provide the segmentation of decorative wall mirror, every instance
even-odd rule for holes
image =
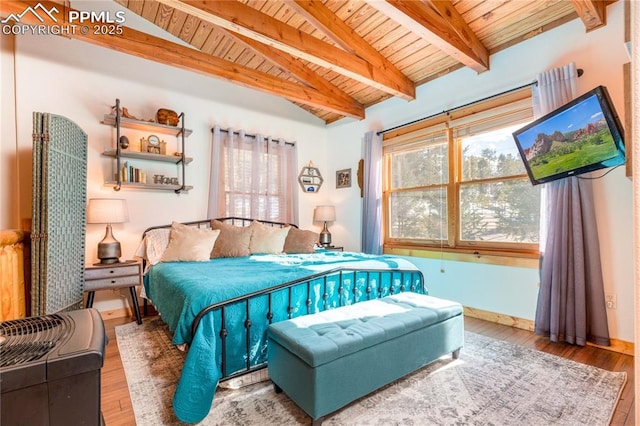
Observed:
[[[323,182],[323,179],[320,172],[318,168],[314,167],[312,162],[309,162],[309,165],[303,167],[299,175],[298,180],[303,192],[309,193],[313,193],[318,192]]]

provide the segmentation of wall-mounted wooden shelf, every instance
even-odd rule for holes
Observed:
[[[163,184],[144,183],[132,182],[121,182],[120,184],[122,188],[141,189],[168,190],[175,190],[187,191],[193,189],[193,186],[187,185],[183,187],[181,185]],[[110,186],[115,186],[119,183],[113,180],[114,181],[105,181],[105,185]]]
[[[176,136],[180,135],[182,131],[181,127],[167,125],[139,120],[137,120],[121,117],[120,120],[120,126],[126,128],[143,131],[147,131],[151,129],[159,132]],[[105,114],[102,122],[100,123],[107,125],[115,126],[116,122],[116,116],[112,114]],[[184,136],[187,137],[193,132],[189,129],[184,129]]]
[[[120,156],[126,158],[138,159],[142,160],[157,161],[165,162],[177,164],[182,160],[182,156],[172,155],[166,155],[123,150],[121,148],[120,152]],[[112,148],[106,148],[102,154],[102,155],[115,158],[117,154],[116,149]],[[190,157],[185,157],[185,164],[190,164],[194,159]]]
[[[185,156],[185,138],[191,134],[192,130],[186,129],[184,125],[184,113],[179,113],[178,118],[179,127],[123,117],[121,113],[126,109],[120,107],[120,100],[116,98],[116,105],[112,108],[113,114],[105,114],[102,124],[115,127],[116,131],[115,148],[106,148],[101,155],[115,159],[115,172],[112,180],[105,180],[105,185],[113,186],[114,190],[119,191],[122,187],[131,188],[162,190],[172,190],[177,193],[194,188],[185,184],[185,166],[194,160]],[[179,151],[173,155],[166,155],[166,142],[162,141],[155,135],[152,144],[151,136],[141,139],[141,151],[128,150],[126,143],[123,147],[121,132],[124,128],[173,135],[179,140]],[[154,183],[150,183],[145,171],[126,161],[121,165],[122,158],[177,164],[181,175],[175,178],[171,178],[172,184],[155,183],[163,181],[159,177],[164,175],[154,175]]]
[[[304,192],[309,193],[314,193],[318,192],[323,183],[323,179],[319,169],[315,167],[314,168],[310,162],[310,166],[304,166],[301,171],[298,177],[299,184]]]

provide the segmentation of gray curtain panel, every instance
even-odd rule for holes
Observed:
[[[378,135],[376,131],[370,131],[365,134],[364,141],[364,172],[362,238],[362,252],[372,254],[382,254],[383,250],[383,246],[381,229],[382,225],[382,136]]]
[[[600,256],[600,252],[591,181],[576,176],[544,184],[542,197],[540,241],[540,288],[535,319],[535,334],[549,337],[551,341],[564,341],[572,344],[585,345],[587,341],[606,346],[610,345]],[[537,76],[538,85],[534,91],[534,109],[538,117],[575,98],[577,73],[574,63],[548,71]]]

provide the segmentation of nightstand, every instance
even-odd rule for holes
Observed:
[[[322,248],[328,251],[340,251],[340,252],[344,251],[344,247],[340,246],[329,246],[325,247],[323,246]]]
[[[111,264],[96,264],[85,267],[85,276],[84,291],[88,293],[86,308],[90,308],[93,304],[95,291],[128,287],[130,291],[131,301],[134,311],[137,323],[142,325],[142,322],[135,287],[142,284],[142,266],[141,262],[132,260],[124,262]]]

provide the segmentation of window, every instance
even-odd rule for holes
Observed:
[[[241,132],[218,132],[221,154],[216,167],[220,170],[218,215],[229,216],[295,223],[294,205],[295,205],[296,148],[294,144],[265,138],[260,135],[248,136]],[[214,147],[216,143],[216,135],[214,131]]]
[[[539,187],[532,187],[528,177],[521,177],[526,172],[511,133],[526,123],[520,123],[514,126],[505,127],[471,136],[461,138],[457,141],[460,145],[461,153],[461,173],[459,197],[460,213],[460,241],[467,242],[538,243],[540,199]]]
[[[472,109],[435,117],[419,126],[414,124],[385,137],[383,145],[384,165],[384,185],[385,246],[438,248],[450,251],[475,252],[480,250],[497,253],[530,254],[537,252],[540,200],[540,187],[531,185],[511,133],[533,119],[530,90],[516,95],[475,105]]]

